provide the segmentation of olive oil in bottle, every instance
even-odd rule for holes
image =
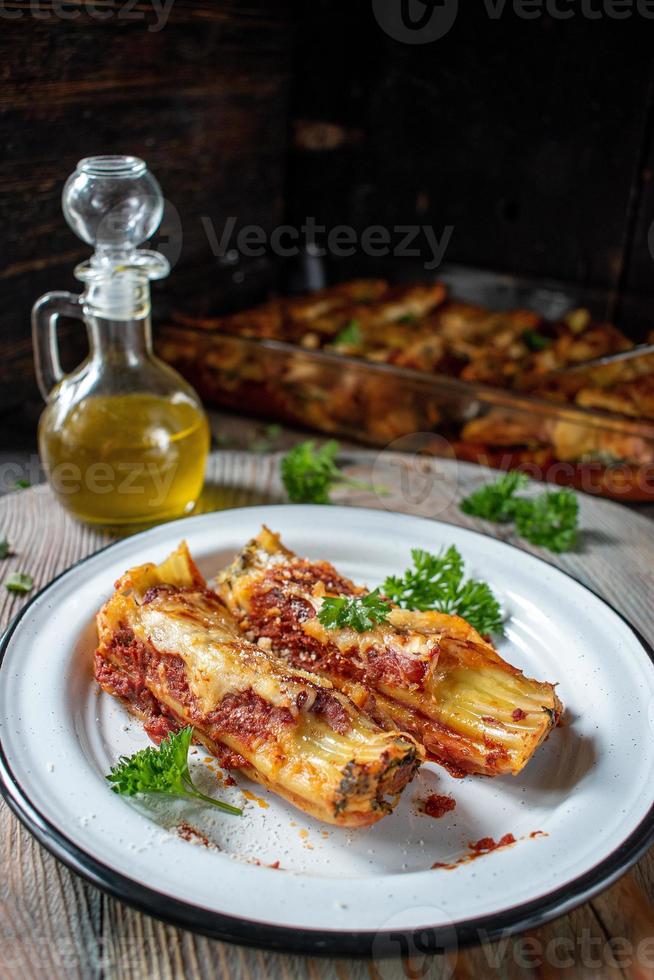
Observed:
[[[86,285],[82,295],[58,292],[44,295],[34,306],[32,319],[37,378],[47,403],[39,425],[39,447],[50,484],[64,506],[81,520],[113,527],[149,524],[178,517],[192,510],[202,490],[210,437],[206,417],[196,393],[177,373],[154,356],[151,338],[149,281],[168,275],[169,264],[163,255],[136,247],[154,233],[162,217],[163,200],[159,186],[141,159],[114,156],[83,159],[64,187],[63,206],[66,220],[81,239],[97,248],[91,259],[78,265],[74,273]],[[65,377],[61,369],[56,342],[56,323],[59,315],[78,318],[86,324],[90,354],[76,370]]]
[[[178,397],[166,398],[145,393],[91,396],[74,405],[57,427],[51,425],[47,409],[42,419],[39,436],[41,454],[51,485],[62,504],[81,520],[106,525],[153,522],[174,518],[192,510],[202,489],[209,438],[208,425],[203,412],[190,401]]]

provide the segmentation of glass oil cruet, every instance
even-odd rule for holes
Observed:
[[[81,520],[107,526],[144,525],[177,517],[192,510],[202,489],[210,436],[207,421],[197,394],[176,372],[153,355],[150,314],[150,281],[164,277],[171,271],[164,255],[137,247],[155,232],[163,215],[163,199],[159,185],[142,160],[129,156],[100,156],[83,159],[67,181],[61,198],[66,222],[83,241],[96,247],[93,256],[76,267],[75,276],[85,285],[82,295],[55,291],[42,296],[33,307],[32,322],[37,381],[47,404],[39,424],[39,450],[50,484],[63,505]],[[85,321],[90,351],[83,364],[64,377],[59,358],[56,332],[58,316],[74,317]]]

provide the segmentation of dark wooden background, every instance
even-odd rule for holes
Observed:
[[[3,147],[0,190],[1,262],[0,404],[20,400],[33,385],[28,318],[33,301],[47,289],[80,289],[71,272],[75,264],[89,254],[89,248],[75,237],[63,220],[60,198],[63,183],[81,157],[101,153],[130,153],[145,158],[160,182],[169,205],[160,238],[174,250],[181,223],[183,251],[171,277],[153,291],[160,316],[170,307],[198,310],[219,307],[225,301],[245,303],[269,285],[268,261],[244,260],[236,268],[219,264],[212,254],[201,218],[208,217],[217,227],[232,213],[245,223],[255,222],[270,230],[283,217],[288,95],[293,37],[289,4],[279,0],[174,0],[166,26],[155,32],[157,19],[148,0],[140,0],[129,19],[124,14],[125,2],[106,2],[107,18],[93,17],[83,2],[66,5],[76,18],[62,21],[51,2],[12,4],[22,17],[11,20],[0,18],[0,143]]]
[[[412,46],[389,38],[375,21],[370,0],[293,2],[289,0],[176,0],[161,31],[150,2],[140,0],[127,17],[125,4],[104,0],[101,20],[85,4],[6,0],[0,15],[1,264],[0,405],[29,404],[34,395],[29,328],[30,305],[44,290],[77,287],[71,269],[89,251],[65,226],[59,203],[62,184],[80,157],[106,151],[143,155],[162,184],[169,206],[160,239],[165,249],[181,244],[181,255],[169,280],[155,286],[155,316],[165,318],[171,310],[206,313],[241,306],[302,277],[301,263],[266,256],[228,261],[213,254],[207,223],[219,234],[227,217],[269,230],[284,221],[299,225],[309,215],[329,227],[342,223],[357,227],[416,223],[454,227],[445,260],[520,275],[547,277],[601,290],[605,310],[638,336],[650,323],[654,294],[654,243],[653,138],[654,22],[641,19],[520,19],[507,8],[499,20],[490,19],[482,4],[462,4],[450,33],[433,43]],[[392,275],[423,274],[420,262],[357,256],[324,261],[329,278],[374,271]]]
[[[490,20],[482,3],[460,4],[456,23],[445,37],[425,46],[396,43],[375,26],[368,3],[350,5],[348,15],[335,16],[331,0],[315,0],[299,34],[292,112],[295,119],[326,118],[343,126],[343,144],[329,152],[294,152],[288,183],[295,220],[310,209],[329,223],[387,224],[410,222],[455,226],[446,259],[521,275],[549,277],[606,290],[616,314],[619,296],[654,293],[654,260],[646,243],[654,217],[652,117],[652,84],[654,80],[654,20],[588,20],[580,16],[569,20],[522,20],[507,10],[499,21]]]

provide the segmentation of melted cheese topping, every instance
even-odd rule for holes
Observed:
[[[245,643],[222,617],[218,609],[196,615],[196,606],[165,597],[140,607],[134,631],[139,638],[150,643],[161,652],[173,651],[185,661],[189,686],[205,714],[214,709],[226,695],[251,689],[274,707],[293,708],[298,695],[307,688],[306,675],[291,669],[283,661],[279,662],[253,645]],[[331,689],[331,683],[311,676],[312,684]]]
[[[326,629],[317,618],[326,595],[330,595],[322,579],[311,588],[302,588],[301,576],[294,579],[293,564],[297,560],[266,527],[249,543],[233,565],[218,576],[218,588],[235,614],[250,614],[253,590],[265,587],[265,575],[274,566],[288,562],[289,572],[275,587],[283,589],[286,600],[296,597],[316,613],[308,619],[298,619],[296,624],[310,639],[334,651],[361,672],[362,693],[354,698],[361,707],[367,705],[371,687],[378,699],[376,718],[385,716],[391,724],[432,739],[457,738],[463,743],[463,755],[478,752],[482,772],[485,757],[501,750],[510,762],[506,768],[518,771],[550,729],[553,717],[562,709],[552,685],[531,680],[503,660],[491,644],[462,618],[434,611],[411,611],[393,607],[386,622],[360,634],[351,628]],[[352,681],[336,655],[327,654],[322,668],[339,687],[351,693]],[[361,591],[351,583],[354,595]]]
[[[228,611],[216,595],[208,591],[184,544],[161,565],[148,564],[129,570],[116,585],[117,591],[98,613],[99,650],[111,651],[117,638],[128,631],[147,648],[182,659],[188,685],[201,712],[209,716],[230,694],[253,693],[271,707],[291,712],[256,739],[248,738],[248,726],[253,720],[247,698],[238,706],[219,740],[245,758],[248,774],[318,818],[349,826],[374,824],[389,808],[387,796],[395,797],[413,775],[425,752],[410,736],[386,732],[359,711],[343,694],[334,691],[330,682],[304,670],[291,667],[283,660],[241,638]],[[161,703],[170,705],[180,718],[186,717],[184,704],[176,700],[175,690],[169,688],[166,661],[158,663],[158,674],[147,682]],[[199,733],[208,733],[194,710],[191,715]]]

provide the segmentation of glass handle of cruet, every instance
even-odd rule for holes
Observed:
[[[40,391],[47,402],[52,390],[62,379],[64,375],[60,361],[57,337],[57,320],[61,316],[83,320],[82,303],[80,296],[69,292],[58,291],[47,293],[40,297],[34,305],[32,311],[32,332],[36,377]]]

